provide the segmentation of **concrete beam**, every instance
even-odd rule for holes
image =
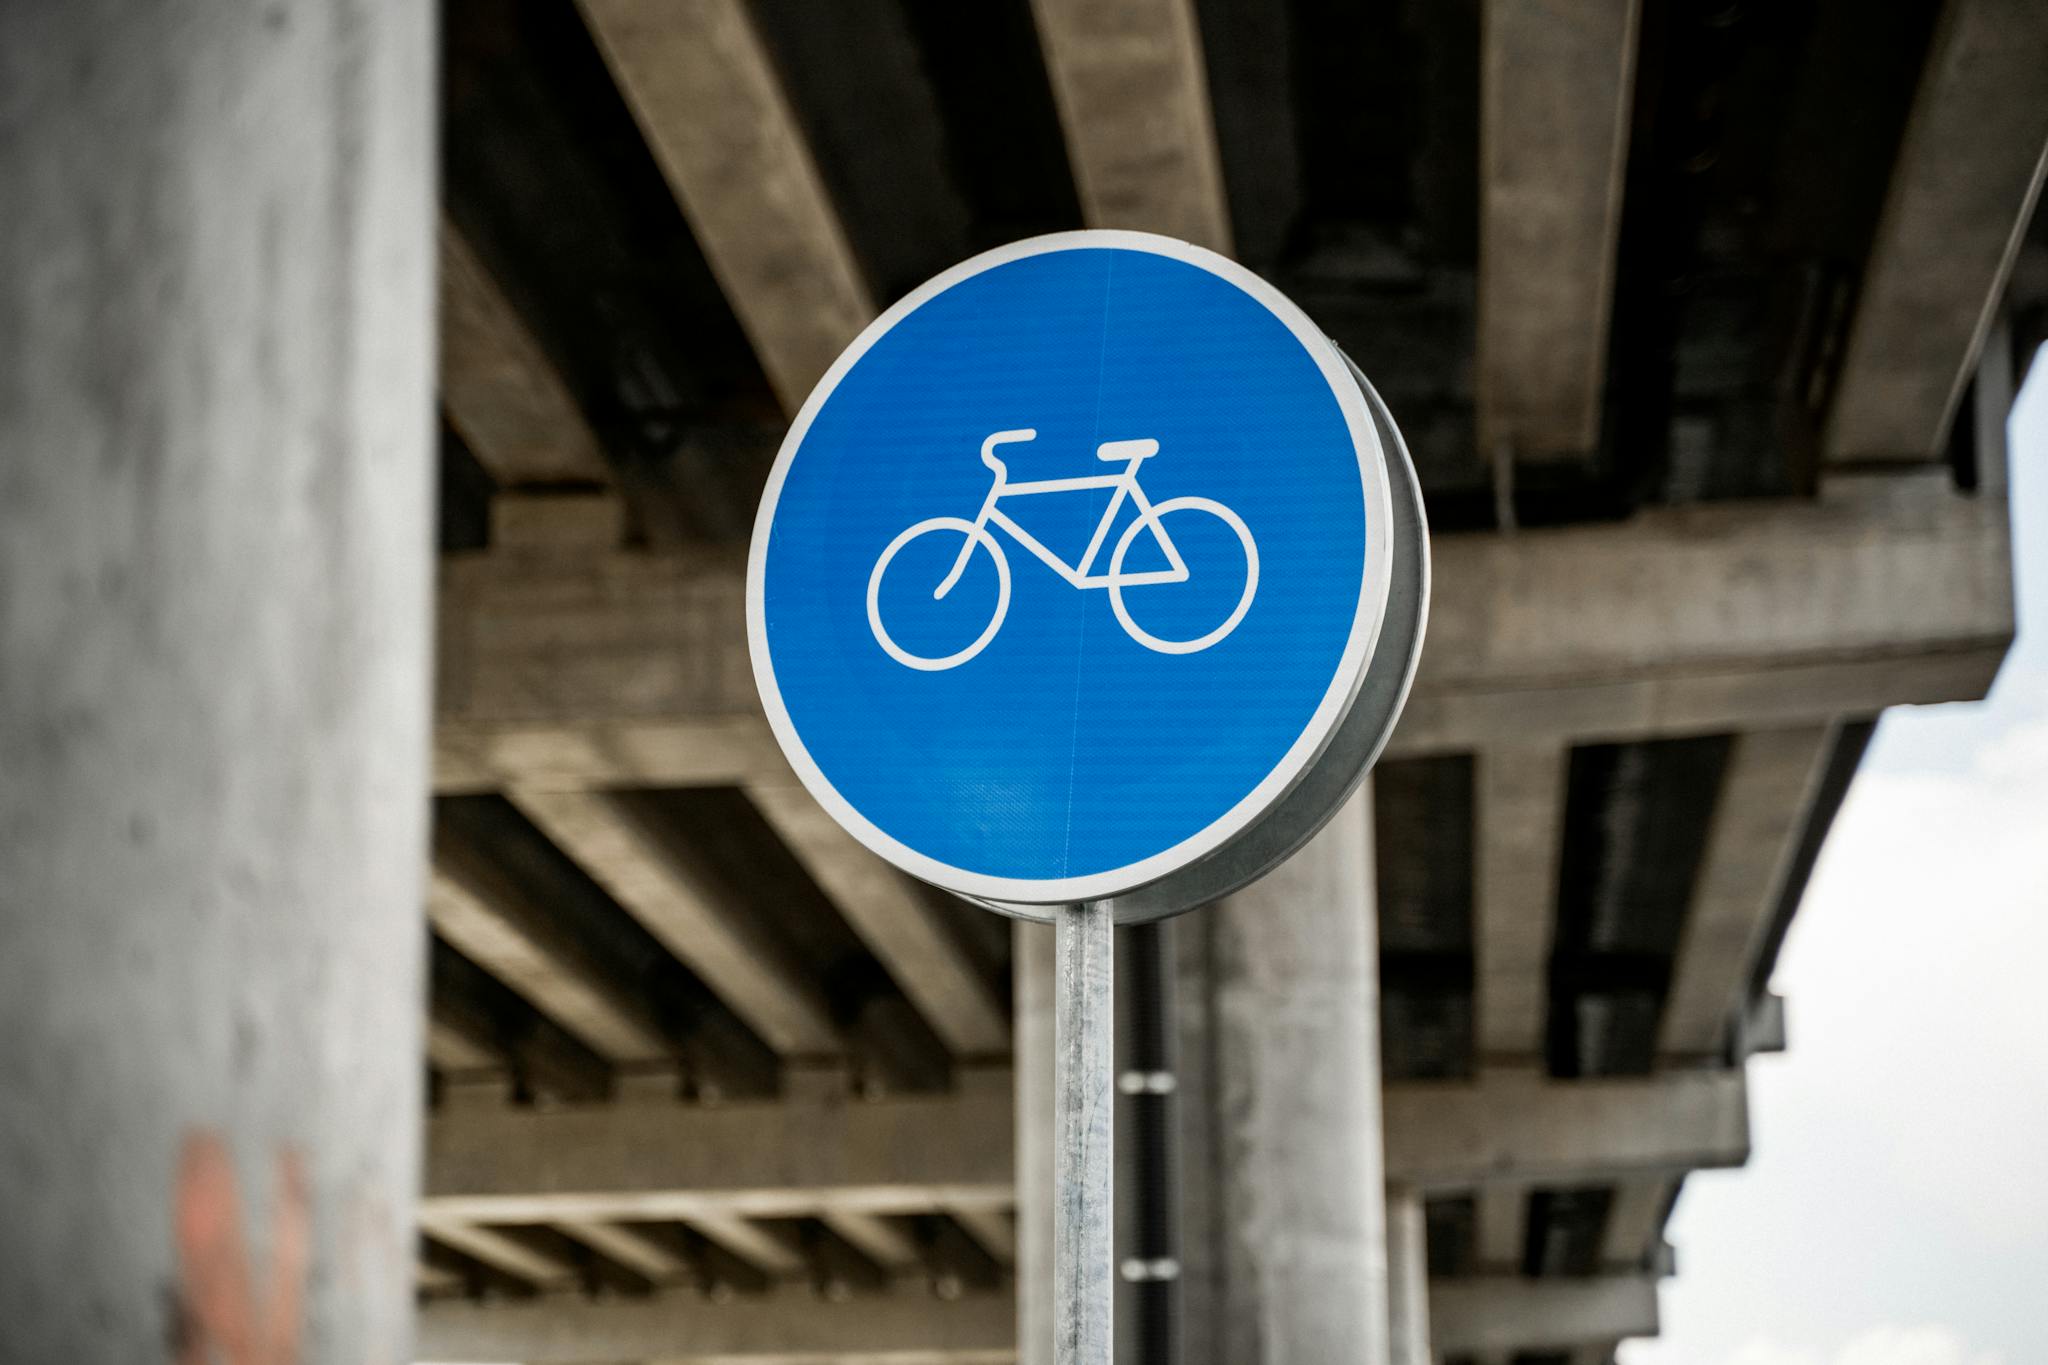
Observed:
[[[697,1220],[713,1216],[776,1217],[813,1216],[825,1209],[854,1213],[941,1213],[955,1206],[1010,1207],[1014,1195],[1008,1095],[977,1091],[953,1096],[896,1097],[880,1101],[741,1103],[711,1107],[648,1103],[533,1109],[454,1109],[435,1114],[427,1122],[423,1209],[438,1217],[503,1224],[543,1222]]]
[[[2008,279],[2048,163],[2048,10],[2030,0],[1948,0],[1936,28],[1875,236],[1823,439],[1826,458],[1835,462],[1936,460],[1944,451],[1949,427]]]
[[[703,980],[759,1036],[781,1055],[826,1056],[844,1051],[827,1001],[807,973],[760,928],[737,889],[726,883],[696,850],[667,830],[656,828],[630,794],[513,790],[509,795],[533,823]]]
[[[793,413],[843,348],[875,314],[876,307],[772,62],[741,0],[578,0],[583,14],[783,406]]]
[[[1617,242],[1632,108],[1638,6],[1635,0],[1602,0],[1565,6],[1546,0],[1486,0],[1482,20],[1481,201],[1477,355],[1477,421],[1482,451],[1504,447],[1521,459],[1589,455],[1598,447]]]
[[[446,1217],[432,1210],[421,1210],[418,1216],[419,1230],[433,1240],[532,1286],[543,1289],[568,1287],[576,1279],[574,1270],[556,1259],[533,1249],[526,1244],[489,1227],[477,1226],[458,1218]]]
[[[1563,1350],[1625,1338],[1657,1335],[1659,1327],[1656,1278],[1647,1275],[1540,1279],[1506,1276],[1437,1280],[1429,1286],[1436,1350],[1447,1355],[1534,1350]]]
[[[1426,1221],[1422,1198],[1412,1190],[1389,1189],[1387,1197],[1387,1265],[1389,1336],[1388,1365],[1432,1365],[1437,1357],[1433,1353],[1427,1273]]]
[[[674,1249],[660,1239],[630,1225],[589,1220],[565,1220],[558,1225],[559,1230],[620,1265],[658,1284],[684,1278],[690,1274],[690,1267]]]
[[[784,1240],[743,1216],[701,1207],[687,1220],[696,1230],[734,1255],[771,1275],[795,1275],[807,1269],[805,1259]]]
[[[1543,1055],[1551,944],[1554,932],[1558,866],[1562,840],[1569,755],[1565,746],[1553,744],[1501,744],[1479,752],[1476,768],[1475,987],[1475,1044],[1483,1064],[1528,1064]]]
[[[464,955],[489,972],[578,1039],[612,1061],[658,1058],[673,1052],[668,1040],[643,1000],[627,992],[585,953],[573,935],[562,932],[543,904],[515,878],[469,847],[437,834],[436,858],[427,911],[436,932]]]
[[[1010,1267],[1016,1265],[1018,1254],[1018,1239],[1014,1215],[988,1206],[952,1206],[946,1211],[985,1253],[1001,1266]]]
[[[1621,524],[1438,538],[1429,647],[1390,752],[1400,755],[1465,750],[1512,742],[1612,741],[1814,722],[1899,704],[1983,696],[2014,630],[2009,534],[2003,501],[1958,497],[1934,478],[1832,479],[1822,499],[1717,504],[1653,511]],[[743,565],[736,556],[616,556],[567,563],[468,558],[443,565],[437,781],[443,789],[781,781],[788,772],[760,714],[744,642]]]
[[[1529,1188],[1521,1185],[1497,1184],[1479,1187],[1475,1192],[1474,1259],[1483,1269],[1504,1274],[1519,1274],[1525,1259],[1528,1229]]]
[[[436,1301],[421,1306],[416,1358],[444,1362],[518,1360],[533,1365],[611,1360],[654,1360],[725,1365],[813,1365],[823,1360],[891,1365],[1006,1365],[1014,1359],[1013,1302],[1007,1293],[972,1294],[949,1302],[924,1295],[908,1284],[886,1293],[832,1303],[802,1286],[785,1286],[715,1304],[687,1291],[671,1291],[643,1298],[592,1300],[564,1295],[514,1302]]]
[[[1645,1269],[1651,1264],[1654,1249],[1661,1241],[1662,1231],[1676,1181],[1669,1177],[1649,1176],[1616,1182],[1601,1243],[1600,1262],[1611,1269]]]
[[[1659,1052],[1668,1059],[1697,1062],[1716,1060],[1725,1049],[1730,1028],[1743,1006],[1751,972],[1832,750],[1832,727],[1747,731],[1736,738],[1716,805],[1697,882],[1674,963],[1658,1035]]]
[[[914,1269],[920,1262],[919,1247],[909,1233],[880,1214],[827,1207],[819,1216],[824,1225],[883,1271],[901,1273]]]
[[[1454,1189],[1491,1184],[1588,1184],[1640,1175],[1740,1166],[1750,1155],[1745,1080],[1741,1071],[1694,1071],[1637,1079],[1548,1080],[1534,1073],[1488,1073],[1478,1082],[1411,1082],[1387,1086],[1385,1097],[1388,1180],[1425,1189]]]
[[[440,394],[450,420],[477,459],[502,487],[542,484],[607,482],[610,474],[596,438],[555,367],[455,225],[443,215],[438,230],[440,355]]]
[[[1231,250],[1230,222],[1210,106],[1199,32],[1192,0],[1033,0],[1032,6],[1085,217],[1090,227],[1135,229],[1161,233],[1227,253]]]
[[[793,778],[785,782],[756,784],[747,790],[754,803],[950,1050],[959,1055],[995,1055],[1009,1050],[1009,1027],[995,995],[938,909],[901,874],[846,833]]]

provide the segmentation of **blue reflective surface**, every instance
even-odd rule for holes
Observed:
[[[1301,733],[1330,686],[1358,608],[1367,531],[1359,461],[1339,404],[1311,356],[1280,319],[1232,283],[1184,261],[1145,252],[1092,246],[1001,263],[954,285],[901,320],[854,364],[818,413],[787,469],[765,555],[763,605],[769,659],[788,717],[823,776],[870,822],[920,854],[981,875],[1039,880],[1082,876],[1127,866],[1177,845],[1215,823],[1269,774]],[[1037,438],[1000,447],[1010,482],[1121,474],[1126,465],[1096,459],[1101,441],[1157,440],[1136,478],[1154,505],[1178,498],[1213,500],[1234,512],[1255,544],[1259,575],[1248,609],[1224,639],[1195,653],[1147,649],[1115,615],[1107,589],[1073,587],[1002,526],[988,528],[1010,571],[1008,611],[983,650],[957,667],[919,670],[890,657],[871,624],[867,599],[873,567],[901,531],[934,517],[975,521],[995,477],[979,454],[990,433],[1029,427]],[[968,534],[950,525],[904,543],[880,579],[876,607],[889,639],[912,657],[941,660],[971,646],[995,614],[1000,582],[990,545],[976,541],[964,572],[941,601],[932,592],[953,569]],[[1161,522],[1190,572],[1186,583],[1133,583],[1122,594],[1133,625],[1161,641],[1191,641],[1222,624],[1241,600],[1249,565],[1236,529],[1202,505],[1166,511]],[[1000,508],[1068,565],[1077,565],[1113,495],[1108,489],[1006,496]],[[1139,528],[1121,570],[1128,577],[1171,567],[1151,529]],[[1137,515],[1128,498],[1106,534],[1090,574],[1108,575],[1113,548]]]

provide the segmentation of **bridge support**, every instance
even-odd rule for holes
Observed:
[[[219,0],[149,7],[82,1],[0,7],[0,49],[15,53],[0,131],[9,225],[0,250],[0,801],[0,1312],[9,1360],[360,1362],[410,1359],[413,1211],[419,1126],[432,479],[433,8],[399,0],[273,8]]]

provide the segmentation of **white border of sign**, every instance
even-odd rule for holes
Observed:
[[[771,729],[802,783],[837,821],[873,852],[920,879],[975,897],[1047,905],[1102,899],[1135,890],[1215,851],[1262,817],[1302,776],[1323,750],[1350,708],[1377,643],[1390,587],[1391,498],[1383,449],[1363,395],[1336,348],[1291,301],[1259,277],[1218,253],[1176,239],[1132,231],[1086,230],[1039,236],[993,249],[948,269],[905,296],[869,324],[828,370],[799,410],[769,474],[754,528],[748,563],[746,607],[751,664]],[[981,874],[924,856],[875,826],[839,793],[807,752],[783,703],[769,654],[764,616],[765,558],[774,516],[788,469],[816,416],[846,374],[884,334],[928,300],[987,269],[1040,254],[1088,248],[1117,248],[1164,256],[1194,265],[1231,283],[1263,305],[1289,329],[1315,362],[1343,413],[1359,463],[1365,499],[1367,553],[1352,630],[1328,689],[1302,732],[1265,778],[1218,819],[1177,845],[1132,864],[1078,877],[1026,880]]]

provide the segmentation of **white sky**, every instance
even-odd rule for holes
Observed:
[[[1662,1288],[1664,1337],[1623,1347],[1622,1365],[2043,1365],[2048,1362],[2048,375],[2045,355],[2015,409],[2010,429],[2021,635],[1987,703],[1896,709],[1885,717],[1826,846],[1774,979],[1788,1003],[1791,1052],[1750,1063],[1754,1158],[1746,1170],[1692,1175],[1670,1226],[1681,1273]]]

